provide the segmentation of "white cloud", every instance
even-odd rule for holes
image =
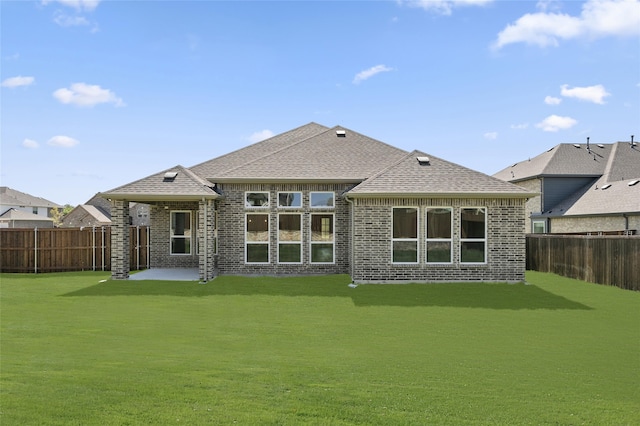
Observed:
[[[11,77],[4,80],[1,84],[2,88],[3,87],[13,88],[21,86],[28,86],[34,83],[35,78],[30,76],[22,77],[24,76],[17,76],[15,77]]]
[[[264,130],[255,132],[247,139],[252,143],[256,143],[274,136],[274,134],[271,130],[266,129]]]
[[[78,144],[79,142],[71,137],[59,135],[55,136],[48,140],[47,144],[52,146],[66,148],[70,148]]]
[[[26,138],[25,138],[22,144],[25,148],[33,149],[37,149],[39,147],[39,143],[37,141]]]
[[[577,120],[570,117],[564,117],[556,115],[551,115],[535,126],[540,128],[544,131],[551,132],[557,132],[558,130],[562,130],[570,128],[577,124]]]
[[[512,129],[521,130],[527,129],[529,127],[529,123],[522,123],[518,124],[513,124],[509,127]]]
[[[91,24],[89,20],[82,16],[77,15],[73,16],[65,14],[66,13],[59,11],[55,11],[53,20],[56,24],[63,27],[82,26],[87,26]]]
[[[399,3],[406,4],[411,7],[421,8],[428,11],[443,15],[451,15],[453,9],[458,7],[471,6],[483,6],[494,1],[492,0],[399,0]]]
[[[394,69],[383,65],[377,65],[365,70],[361,71],[355,76],[353,80],[353,84],[358,84],[363,81],[368,79],[379,73],[392,71]]]
[[[78,11],[92,11],[96,9],[101,0],[43,0],[42,4],[46,5],[50,3],[56,2],[65,6],[70,7]]]
[[[526,14],[521,17],[514,23],[509,25],[499,33],[492,47],[499,49],[509,44],[522,42],[542,47],[559,45],[559,40],[567,40],[582,37],[594,39],[609,36],[632,37],[640,35],[640,0],[589,0],[583,4],[580,16],[572,16],[567,14],[546,12],[546,3],[538,3],[545,5],[542,12]]]
[[[544,100],[545,104],[552,105],[557,105],[561,103],[563,99],[550,96],[546,96]]]
[[[113,103],[116,107],[125,106],[125,105],[122,99],[117,97],[114,93],[107,89],[103,89],[97,85],[90,85],[83,83],[73,83],[69,89],[63,88],[57,90],[52,93],[54,97],[64,104],[72,104],[83,107],[90,107],[102,103]]]
[[[566,97],[570,97],[599,104],[604,104],[604,98],[610,95],[602,85],[598,85],[583,87],[579,87],[569,88],[567,84],[561,86],[561,95]]]
[[[493,140],[497,139],[498,135],[498,133],[496,132],[488,132],[483,134],[484,138],[488,140]]]

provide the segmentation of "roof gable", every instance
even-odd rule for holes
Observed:
[[[415,150],[352,189],[348,192],[348,196],[359,197],[390,196],[394,197],[413,196],[417,195],[435,197],[453,196],[460,197],[527,197],[535,195],[518,186],[439,158],[431,156],[420,151]]]
[[[174,167],[139,180],[113,189],[99,194],[105,198],[120,199],[134,199],[140,201],[169,200],[198,200],[202,198],[218,198],[218,194],[213,188],[213,184],[195,174],[182,166],[178,165]]]
[[[241,181],[320,181],[359,182],[406,155],[405,151],[340,126],[336,126],[273,151],[266,155],[246,162],[228,170],[207,177],[216,182]]]

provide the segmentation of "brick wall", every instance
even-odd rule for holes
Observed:
[[[529,191],[534,192],[538,192],[540,194],[529,199],[526,203],[525,210],[526,210],[525,223],[525,232],[529,233],[533,231],[530,218],[531,214],[537,214],[541,213],[542,209],[542,198],[541,194],[542,188],[542,183],[541,179],[537,178],[531,179],[515,183],[517,185],[524,188]]]
[[[349,273],[349,205],[340,195],[350,186],[342,184],[219,184],[218,188],[223,192],[223,198],[218,201],[218,270],[220,274],[270,275],[286,274],[291,275]],[[278,247],[277,243],[278,221],[278,213],[302,213],[302,264],[278,264]],[[335,256],[333,264],[310,264],[310,222],[312,213],[326,213],[334,213]],[[268,213],[270,235],[269,264],[245,264],[245,217],[246,213]],[[310,209],[309,204],[309,193],[313,191],[331,191],[335,193],[335,209]],[[270,192],[270,207],[263,209],[245,209],[245,191]],[[279,191],[288,192],[302,192],[302,207],[282,209],[277,208],[277,195]]]
[[[166,202],[151,206],[151,220],[152,226],[150,232],[151,251],[150,256],[150,264],[151,268],[195,268],[199,267],[199,257],[196,253],[196,246],[195,221],[198,214],[199,206],[199,202]],[[192,215],[191,235],[192,255],[170,255],[170,212],[175,210],[186,211],[191,211]]]
[[[525,199],[396,199],[356,199],[355,204],[354,231],[354,261],[352,277],[357,282],[395,282],[482,281],[498,281],[519,282],[524,281],[525,263]],[[427,206],[453,207],[453,263],[444,265],[426,264],[424,248],[425,234],[424,217]],[[420,258],[418,264],[391,264],[391,242],[392,208],[400,206],[419,207],[420,216],[418,241]],[[487,207],[487,263],[479,265],[460,265],[460,209],[464,207]]]
[[[111,209],[112,221],[111,237],[112,241],[111,246],[111,270],[113,279],[127,279],[129,276],[130,261],[129,254],[130,243],[129,238],[129,201],[113,200]]]

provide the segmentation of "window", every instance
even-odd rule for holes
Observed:
[[[418,263],[418,208],[403,208],[393,208],[392,217],[393,222],[392,239],[392,263]]]
[[[334,218],[333,214],[311,214],[311,263],[334,263]]]
[[[486,263],[486,208],[461,208],[461,222],[460,259],[461,263]]]
[[[310,208],[334,208],[335,204],[334,197],[334,192],[310,192]]]
[[[32,213],[36,215],[38,214],[38,207],[32,207]]]
[[[245,263],[269,263],[269,214],[246,214],[245,253]]]
[[[278,263],[302,263],[302,222],[300,214],[278,214]]]
[[[278,192],[278,207],[283,208],[302,208],[302,192]]]
[[[170,216],[171,225],[170,230],[170,254],[175,255],[187,255],[191,254],[191,227],[192,219],[190,211],[171,211]]]
[[[452,208],[426,208],[426,263],[452,263]]]
[[[546,227],[546,220],[536,220],[532,222],[533,233],[540,234],[546,233],[547,232]]]
[[[269,192],[245,192],[245,208],[254,208],[269,207]]]

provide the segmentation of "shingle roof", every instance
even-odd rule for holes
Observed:
[[[264,156],[250,159],[242,164],[222,172],[209,174],[207,178],[215,182],[246,181],[322,181],[360,182],[384,167],[407,155],[405,151],[340,126],[337,126],[287,145],[283,145]],[[343,136],[338,135],[337,131],[344,132]]]
[[[193,172],[202,177],[208,179],[213,176],[217,176],[237,167],[268,155],[325,131],[329,128],[316,123],[312,122],[305,125],[272,137],[262,141],[221,156],[190,167]]]
[[[54,219],[47,217],[15,209],[16,208],[11,208],[6,211],[0,215],[0,219],[8,220],[31,221],[45,221],[52,222]]]
[[[197,175],[183,166],[179,165],[136,181],[99,194],[105,198],[120,199],[135,199],[139,201],[168,200],[197,200],[203,198],[218,198],[218,194],[213,188],[213,184]],[[164,176],[168,173],[176,173],[175,178],[169,180]]]
[[[540,216],[544,217],[577,216],[607,214],[640,213],[640,183],[630,186],[629,183],[640,178],[640,174],[637,178],[617,181],[608,181],[604,176],[593,184],[589,184],[548,211],[542,213]]]
[[[492,176],[507,181],[514,182],[528,179],[538,176],[601,176],[605,171],[613,146],[612,144],[602,144],[598,145],[590,144],[590,150],[586,149],[586,144],[560,144],[533,158],[517,163],[502,170]]]
[[[413,196],[418,195],[436,197],[450,196],[523,197],[530,197],[534,194],[518,186],[467,168],[424,153],[420,151],[413,151],[394,163],[350,190],[347,194],[353,197],[370,197],[382,194],[386,196]],[[418,157],[424,157],[422,162],[418,161]]]
[[[86,204],[75,207],[81,209],[101,223],[110,223],[112,219],[106,215],[100,209],[92,205]]]
[[[10,188],[3,185],[0,189],[0,204],[5,205],[10,205],[30,207],[48,207],[46,208],[63,207],[55,203],[40,197],[33,196]]]

